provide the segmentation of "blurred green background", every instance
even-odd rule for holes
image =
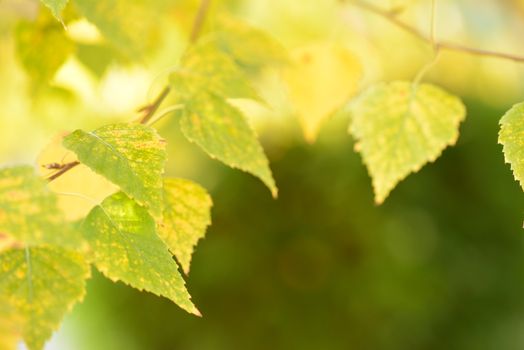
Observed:
[[[464,125],[461,141],[438,161],[402,183],[383,206],[374,206],[368,177],[341,124],[334,120],[313,147],[297,139],[276,155],[267,149],[280,190],[279,200],[273,201],[257,180],[210,162],[214,178],[220,179],[211,189],[214,200],[213,222],[206,239],[199,244],[188,281],[189,289],[204,316],[200,319],[188,315],[166,300],[135,291],[121,284],[113,284],[98,274],[89,282],[87,298],[67,320],[64,335],[68,340],[62,349],[461,349],[524,349],[524,243],[521,226],[524,197],[504,163],[497,137],[497,116],[501,113],[472,101],[468,105],[471,117]]]
[[[160,132],[169,142],[169,174],[190,178],[205,186],[213,194],[213,224],[197,247],[187,285],[203,317],[190,316],[169,301],[107,280],[94,270],[85,301],[74,309],[46,349],[52,350],[303,349],[405,350],[410,349],[505,350],[524,349],[524,242],[522,229],[524,196],[503,158],[502,147],[497,144],[498,120],[511,105],[523,98],[524,66],[504,61],[478,58],[446,52],[428,78],[464,98],[469,113],[457,145],[445,151],[441,158],[399,184],[383,206],[374,206],[370,180],[347,132],[348,115],[341,110],[323,129],[316,144],[307,144],[281,95],[274,73],[256,79],[273,109],[254,108],[253,117],[279,188],[279,198],[274,201],[258,180],[209,159],[180,135],[175,116],[159,124]],[[0,76],[0,159],[5,163],[33,161],[40,150],[55,133],[65,130],[96,127],[116,120],[130,120],[138,107],[152,97],[183,48],[198,1],[175,1],[163,31],[160,48],[140,62],[117,61],[98,76],[85,68],[75,52],[54,76],[50,86],[35,92],[18,56],[13,32],[19,21],[32,20],[27,12],[35,2],[26,0],[13,7],[16,1],[0,0]],[[315,40],[344,41],[361,58],[366,72],[362,87],[378,80],[411,78],[431,56],[430,49],[381,20],[334,0],[224,1],[223,8],[271,32],[290,49]],[[523,52],[522,1],[444,1],[439,1],[438,27],[443,38],[510,52]],[[405,20],[425,28],[429,1],[371,1],[385,7],[406,6]],[[103,59],[95,55],[95,64]]]

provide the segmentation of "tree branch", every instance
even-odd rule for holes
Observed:
[[[348,1],[349,4],[360,8],[364,10],[377,15],[387,20],[398,27],[411,34],[420,40],[434,46],[435,50],[446,50],[467,53],[473,55],[489,57],[509,60],[520,63],[524,63],[524,56],[476,48],[446,41],[433,41],[433,38],[423,33],[414,27],[398,19],[397,15],[397,11],[388,11],[367,2],[359,0],[352,1]]]
[[[190,39],[190,43],[195,43],[197,40],[199,36],[205,20],[210,4],[211,0],[201,0],[198,11],[194,20],[191,32]]]
[[[51,176],[46,179],[50,182],[54,180],[62,175],[75,167],[81,163],[78,161],[74,161],[69,163],[64,164],[60,170]]]

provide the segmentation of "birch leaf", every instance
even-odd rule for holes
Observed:
[[[127,194],[140,204],[146,206],[155,218],[161,218],[163,198],[162,185],[163,187],[162,176],[166,159],[165,142],[154,129],[144,125],[129,123],[122,123],[105,126],[89,133],[79,129],[63,139],[63,146],[75,153],[80,161],[121,188]]]
[[[355,148],[360,152],[372,178],[376,204],[382,203],[394,187],[411,173],[416,172],[427,163],[435,161],[445,148],[456,143],[459,135],[459,126],[465,117],[465,108],[460,99],[433,85],[423,84],[416,88],[409,82],[398,81],[390,83],[382,83],[371,87],[356,100],[352,107],[352,121],[350,130],[357,142]]]
[[[357,58],[349,51],[343,47],[330,44],[317,44],[297,49],[292,54],[293,62],[285,68],[283,75],[288,87],[290,99],[296,112],[307,141],[311,142],[315,141],[319,130],[323,122],[346,102],[356,93],[362,73],[362,68]]]
[[[89,266],[81,255],[64,249],[48,247],[48,248],[37,247],[33,248],[8,250],[0,255],[0,297],[15,309],[22,325],[21,334],[29,350],[42,350],[45,343],[57,329],[65,314],[71,310],[74,304],[82,300],[85,293],[85,281],[91,275]]]
[[[85,220],[82,226],[82,230],[92,247],[95,266],[105,275],[113,281],[121,281],[140,290],[145,290],[170,299],[186,311],[198,315],[200,314],[191,301],[183,279],[178,271],[177,265],[169,252],[167,247],[157,234],[155,222],[145,209],[141,207],[123,193],[119,192],[107,198],[101,205],[94,208]]]
[[[230,57],[219,50],[211,43],[205,42],[195,46],[188,51],[181,60],[180,69],[171,75],[170,82],[174,89],[181,94],[187,99],[203,90],[208,91],[225,98],[248,98],[256,100],[261,100],[252,87],[244,74]]]
[[[271,191],[273,196],[277,196],[277,189],[267,159],[261,146],[257,139],[256,135],[240,111],[221,98],[212,94],[202,93],[188,101],[186,114],[180,119],[182,133],[191,141],[198,145],[213,158],[217,159],[230,166],[250,173],[261,179]]]
[[[47,188],[45,180],[37,176],[33,168],[28,166],[18,166],[0,170],[0,232],[23,244],[31,246],[43,244],[48,244],[76,248],[82,247],[83,241],[80,234],[67,223],[62,213],[58,208],[56,196]]]
[[[85,217],[93,207],[102,202],[107,196],[118,191],[118,186],[112,183],[104,177],[96,173],[84,164],[79,164],[48,184],[48,188],[57,193],[58,205],[68,221],[74,221]],[[42,151],[37,160],[40,172],[45,177],[49,177],[58,171],[52,165],[59,165],[68,163],[78,161],[77,157],[73,152],[66,149],[62,144],[64,134],[58,134],[52,140]]]
[[[515,178],[524,190],[524,103],[520,103],[513,106],[502,118],[500,122],[501,126],[499,134],[499,143],[503,145],[503,150],[506,163],[509,163],[513,172]]]
[[[183,179],[165,179],[164,184],[164,196],[165,202],[164,219],[159,228],[159,234],[177,259],[185,273],[189,273],[191,258],[194,248],[199,240],[204,237],[207,226],[211,223],[210,211],[212,204],[211,198],[203,187],[191,181]]]

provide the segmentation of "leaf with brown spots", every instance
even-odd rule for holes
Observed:
[[[524,190],[524,103],[515,104],[509,111],[507,111],[500,121],[499,143],[503,145],[503,150],[506,163],[510,164],[515,178]]]
[[[164,179],[164,198],[165,202],[164,219],[159,228],[159,234],[177,259],[185,273],[189,273],[191,258],[195,246],[200,239],[204,237],[207,227],[211,222],[210,211],[212,204],[211,198],[204,188],[197,184],[191,181],[183,179]]]
[[[49,244],[73,248],[80,248],[84,245],[81,235],[66,222],[62,212],[58,209],[56,196],[48,189],[46,181],[37,176],[33,168],[29,166],[19,166],[0,169],[0,233],[6,236],[2,241],[9,241],[10,246],[22,243],[29,246]]]
[[[163,197],[162,189],[163,185],[162,176],[166,159],[165,142],[153,128],[144,125],[131,123],[108,125],[91,132],[86,132],[82,130],[78,130],[65,137],[63,141],[64,146],[75,153],[80,161],[121,188],[125,193],[134,199],[140,204],[146,206],[154,217],[158,219],[162,217]]]
[[[260,100],[260,98],[251,85],[248,79],[239,68],[231,57],[217,49],[213,42],[203,42],[189,49],[184,55],[181,61],[180,68],[170,76],[170,85],[185,99],[189,99],[193,96],[201,91],[208,91],[225,98],[247,98],[256,100]]]
[[[381,204],[400,180],[404,180],[410,173],[419,171],[426,163],[435,161],[446,147],[455,144],[459,135],[459,126],[465,117],[465,108],[460,99],[433,85],[423,84],[416,86],[409,82],[397,81],[389,83],[381,83],[371,87],[360,96],[352,106],[352,119],[350,131],[357,141],[355,148],[361,154],[371,176],[375,193],[375,203]]]
[[[269,189],[275,198],[277,194],[277,189],[267,159],[255,133],[250,126],[241,112],[223,99],[215,95],[202,92],[187,102],[186,110],[180,121],[183,134],[191,141],[198,145],[213,158],[217,159],[230,166],[250,173],[260,178]]]
[[[191,301],[183,279],[178,271],[178,267],[169,252],[167,247],[157,234],[155,222],[145,209],[140,206],[123,193],[119,192],[109,197],[91,211],[82,225],[82,229],[87,239],[92,245],[94,264],[101,272],[113,281],[121,281],[140,290],[145,290],[170,299],[186,311],[198,315],[200,314]]]
[[[90,275],[90,269],[88,264],[80,254],[60,248],[44,247],[34,247],[36,248],[14,249],[0,254],[0,299],[13,309],[17,317],[23,339],[30,350],[42,350],[45,343],[57,329],[66,313],[70,311],[75,303],[81,301],[85,293],[85,281]]]

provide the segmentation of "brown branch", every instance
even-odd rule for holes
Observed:
[[[78,161],[74,161],[69,163],[63,164],[63,165],[60,170],[51,176],[46,179],[50,182],[54,180],[62,175],[75,167],[81,163]]]
[[[142,124],[146,124],[153,116],[169,93],[171,89],[169,86],[166,86],[155,100],[154,102],[140,109],[140,111],[144,111],[145,115],[140,119],[140,123]]]
[[[191,42],[189,43],[195,43],[197,40],[199,36],[205,20],[210,4],[211,0],[201,0],[198,11],[194,20],[189,41]]]
[[[414,27],[400,20],[397,16],[398,12],[385,10],[372,4],[359,0],[356,0],[347,2],[350,4],[377,15],[387,20],[398,27],[411,34],[420,40],[432,45],[433,44],[436,50],[446,50],[467,53],[473,55],[510,60],[515,62],[524,63],[524,56],[476,48],[467,46],[460,44],[444,41],[439,41],[433,42],[431,37],[423,33]]]

